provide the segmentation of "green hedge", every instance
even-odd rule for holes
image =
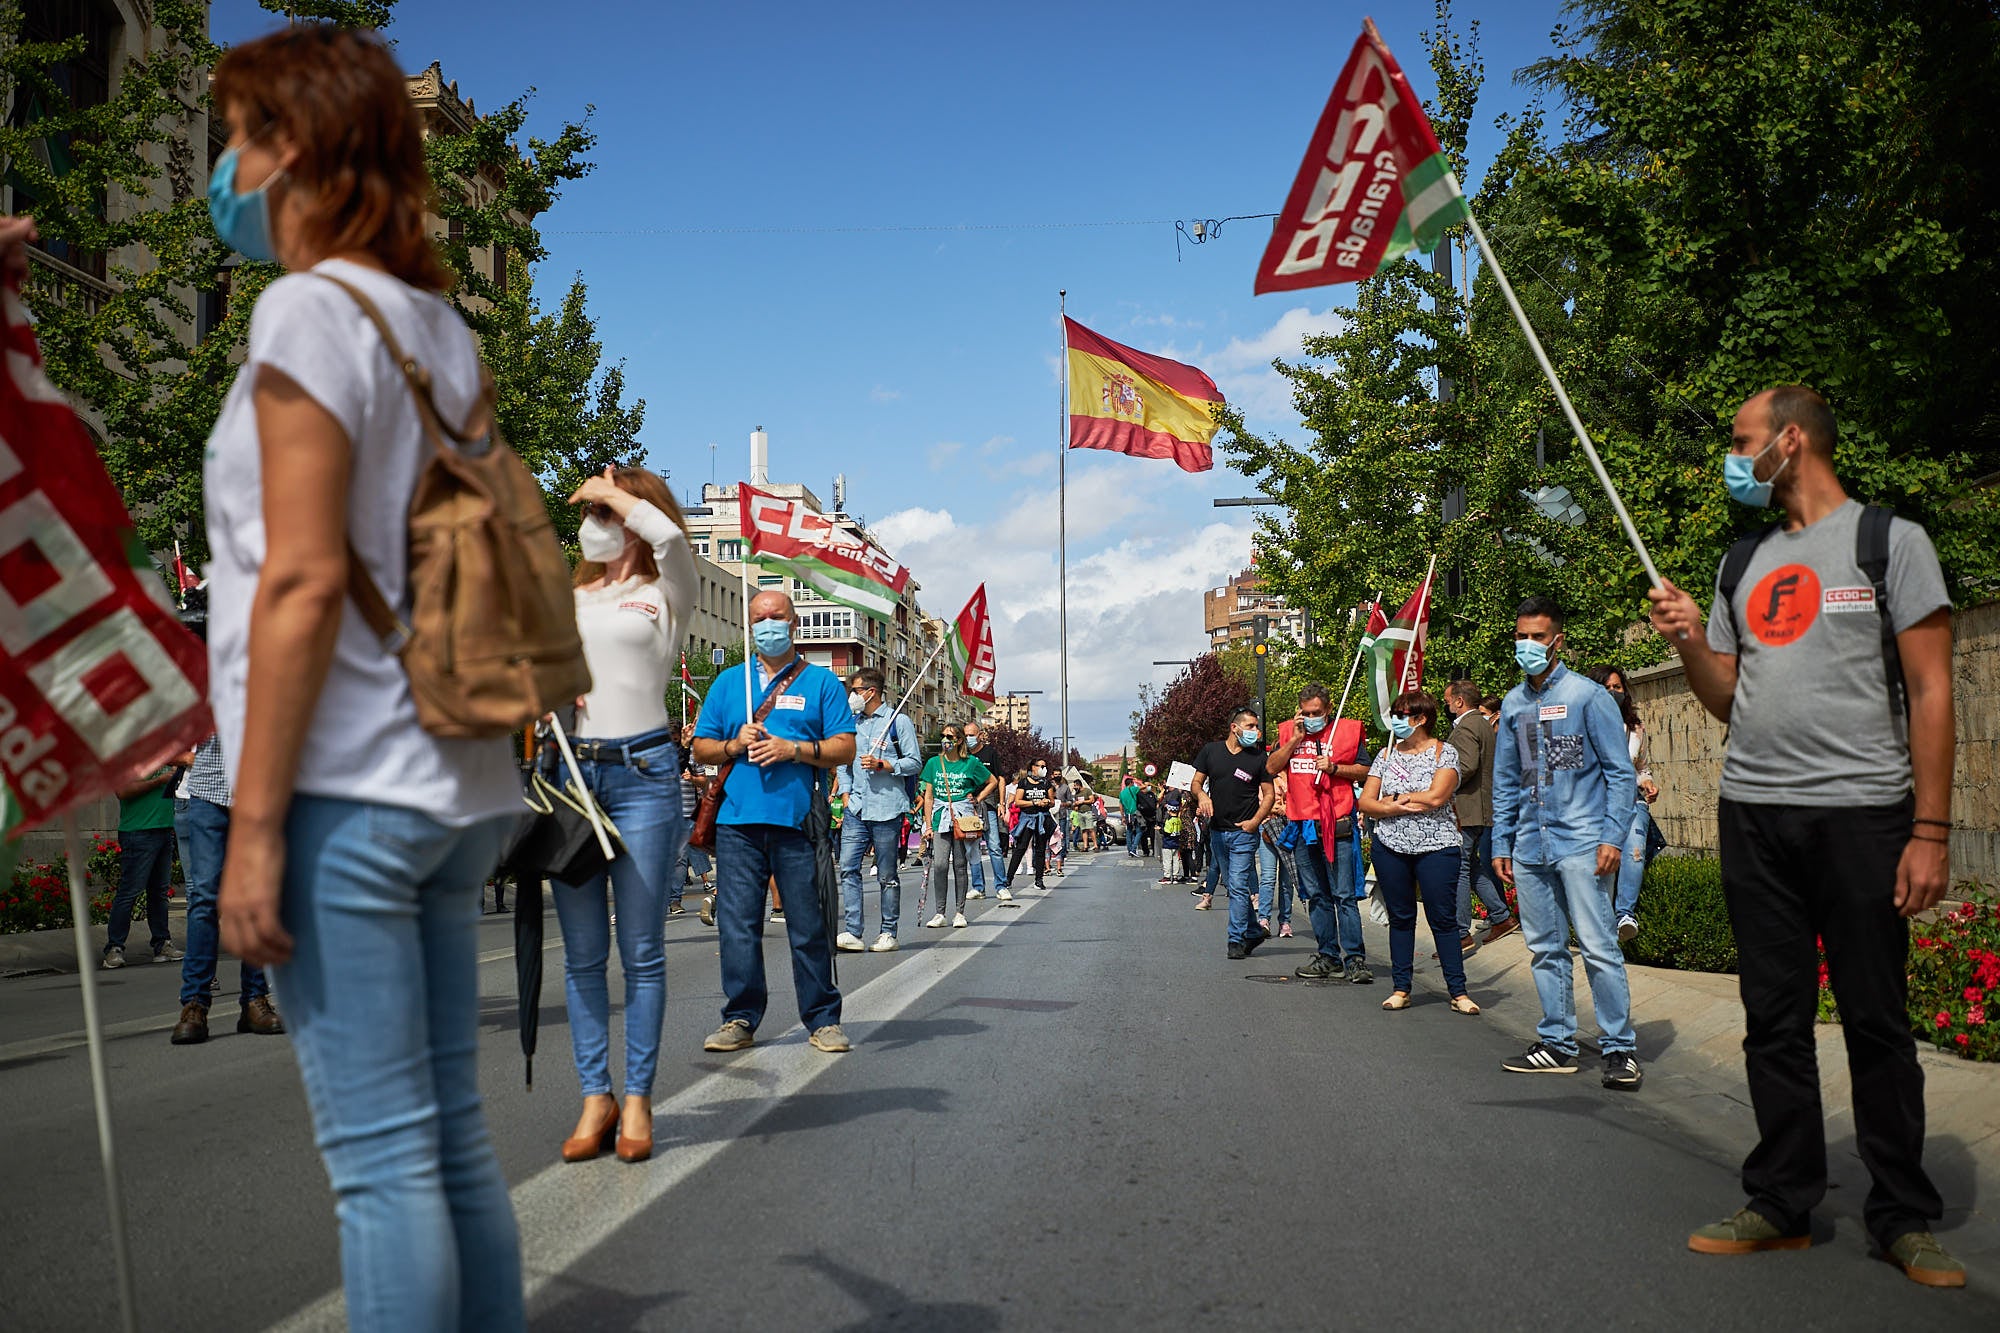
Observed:
[[[1627,960],[1636,964],[1702,972],[1736,973],[1739,958],[1724,899],[1718,861],[1712,857],[1660,856],[1647,864],[1640,899],[1640,932],[1622,946]]]

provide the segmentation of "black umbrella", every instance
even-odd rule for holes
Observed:
[[[830,798],[831,774],[816,774],[806,829],[814,852],[814,880],[823,915],[823,929],[827,939],[833,981],[837,988],[839,951],[835,943],[842,912],[836,863],[836,852],[832,827]]]
[[[540,1001],[543,977],[543,881],[538,877],[527,877],[517,881],[514,924],[519,1036],[526,1067],[526,1087],[532,1089],[533,1059],[537,1045]]]

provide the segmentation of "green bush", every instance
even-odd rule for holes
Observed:
[[[1627,960],[1636,964],[1702,972],[1736,973],[1738,954],[1724,899],[1718,860],[1708,857],[1660,856],[1646,866],[1640,901],[1643,924],[1638,936],[1622,946]]]

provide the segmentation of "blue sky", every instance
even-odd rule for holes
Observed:
[[[541,221],[551,254],[534,275],[549,302],[581,271],[608,355],[625,360],[630,391],[646,399],[648,460],[682,491],[740,478],[752,428],[771,432],[773,479],[805,482],[826,500],[834,473],[847,474],[849,499],[921,581],[926,609],[949,618],[983,578],[992,597],[1001,688],[1038,688],[1036,723],[1056,733],[1056,468],[1059,433],[1057,289],[1068,288],[1070,315],[1114,339],[1201,365],[1259,428],[1296,436],[1299,427],[1270,357],[1296,354],[1301,334],[1333,324],[1352,287],[1252,298],[1251,281],[1269,223],[1231,222],[1213,242],[1176,253],[1173,221],[1276,211],[1368,6],[1349,4],[688,5],[606,0],[403,0],[390,34],[410,71],[435,61],[483,108],[536,89],[530,131],[545,134],[593,104],[597,167]],[[1168,464],[1079,451],[1069,456],[1071,733],[1087,754],[1124,744],[1138,685],[1176,670],[1147,664],[1202,650],[1200,595],[1249,561],[1250,512],[1209,503],[1255,489],[1228,469],[1188,476]],[[1525,104],[1512,72],[1548,52],[1559,0],[1460,1],[1457,22],[1479,20],[1488,78],[1472,145],[1474,179],[1497,144],[1493,115]],[[1433,87],[1419,35],[1433,20],[1428,3],[1372,11],[1421,95]],[[248,0],[217,0],[213,28],[225,42],[266,30],[272,20]]]

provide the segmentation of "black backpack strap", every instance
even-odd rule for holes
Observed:
[[[1907,724],[1909,708],[1899,649],[1889,608],[1886,578],[1889,564],[1891,527],[1894,516],[1893,509],[1870,504],[1864,508],[1857,527],[1856,563],[1872,586],[1879,621],[1883,662],[1892,711],[1899,711]]]
[[[1772,524],[1741,537],[1729,548],[1722,563],[1718,583],[1718,597],[1728,604],[1728,612],[1735,626],[1736,592],[1757,549],[1780,525]]]

